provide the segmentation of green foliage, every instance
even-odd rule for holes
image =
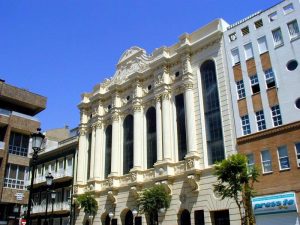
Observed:
[[[83,194],[78,196],[76,200],[78,204],[79,204],[84,208],[84,212],[91,215],[95,215],[97,212],[98,208],[98,204],[94,197],[89,193],[85,193]]]
[[[224,160],[216,164],[215,169],[215,174],[217,177],[217,184],[214,185],[214,192],[221,196],[222,199],[227,198],[233,198],[238,206],[242,224],[250,225],[254,223],[254,219],[252,211],[251,203],[251,199],[254,195],[254,183],[258,181],[257,179],[259,175],[258,171],[256,167],[254,167],[249,170],[247,164],[247,157],[241,154],[237,154],[231,156]],[[243,217],[242,209],[245,212]]]
[[[137,202],[140,213],[144,213],[150,218],[148,219],[152,220],[157,217],[159,208],[160,209],[165,208],[165,209],[169,208],[171,199],[171,196],[168,194],[163,185],[155,185],[152,187],[144,190],[138,199]],[[150,223],[153,224],[153,221]]]

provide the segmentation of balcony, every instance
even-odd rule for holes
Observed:
[[[68,180],[73,177],[73,173],[72,169],[67,169],[65,170],[54,171],[52,172],[51,173],[54,178],[54,182],[60,182]],[[40,175],[34,178],[34,184],[41,184],[45,182],[46,182],[46,180],[45,175]],[[30,180],[26,180],[25,185],[28,186],[30,185]]]
[[[70,210],[70,206],[68,202],[66,201],[62,202],[58,202],[53,204],[53,212],[60,213],[65,211],[69,211]],[[45,213],[46,209],[46,204],[44,203],[42,204],[34,204],[32,208],[32,214],[40,214]],[[52,211],[52,203],[48,203],[48,207],[47,211],[48,213]],[[50,199],[49,201],[51,201]]]
[[[5,143],[0,141],[0,150],[4,150],[5,148]]]

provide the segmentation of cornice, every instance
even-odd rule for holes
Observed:
[[[262,131],[252,134],[238,138],[237,139],[237,144],[239,145],[255,141],[277,135],[282,134],[287,132],[292,131],[299,129],[300,129],[300,121],[296,121],[298,122],[291,123],[284,125],[283,125],[266,130]]]

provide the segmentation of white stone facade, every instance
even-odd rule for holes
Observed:
[[[113,211],[118,224],[125,224],[125,214],[136,207],[136,199],[139,192],[143,189],[159,183],[163,184],[172,196],[171,206],[159,219],[163,225],[177,224],[182,210],[189,210],[191,217],[191,223],[195,225],[194,214],[195,210],[204,210],[205,224],[212,224],[211,212],[221,210],[229,210],[231,225],[240,224],[236,204],[227,199],[222,201],[214,195],[212,185],[216,180],[213,174],[208,152],[209,137],[208,132],[210,125],[206,123],[201,74],[201,65],[210,60],[215,66],[221,119],[222,139],[225,156],[235,153],[235,144],[230,95],[229,81],[226,72],[224,46],[222,36],[223,32],[228,25],[222,20],[216,20],[191,34],[185,34],[180,37],[180,41],[171,47],[161,47],[149,55],[142,49],[138,47],[131,48],[124,53],[118,63],[116,72],[113,77],[94,87],[93,92],[83,94],[79,107],[81,114],[80,132],[77,171],[74,194],[81,194],[88,190],[94,193],[99,205],[98,213],[93,219],[93,224],[103,224],[108,213]],[[130,113],[133,117],[133,167],[128,174],[123,174],[123,121]],[[146,113],[150,107],[154,107],[156,114],[156,139],[157,161],[152,168],[147,169],[147,146]],[[178,151],[177,124],[175,98],[177,94],[183,94],[184,98],[186,142],[187,153],[183,160],[179,160]],[[112,125],[111,171],[106,179],[105,175],[105,131],[108,125]],[[85,224],[86,218],[81,209],[76,220],[76,224]],[[145,218],[142,214],[142,224],[146,224]]]

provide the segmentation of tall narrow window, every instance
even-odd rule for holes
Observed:
[[[224,159],[224,152],[223,137],[220,107],[219,102],[218,89],[216,75],[215,64],[212,60],[208,60],[202,64],[201,69],[202,88],[203,92],[204,104],[204,108],[206,128],[207,145],[208,153],[208,163],[211,164]]]
[[[297,164],[299,168],[300,166],[300,142],[299,142],[295,144],[295,147],[297,159]]]
[[[191,225],[191,220],[189,211],[185,209],[185,210],[182,211],[180,218],[180,225]]]
[[[156,123],[156,111],[154,107],[152,107],[148,109],[146,114],[147,134],[147,168],[152,168],[154,164],[157,160],[157,142]]]
[[[278,16],[277,17],[277,12],[276,11],[268,15],[270,23],[271,22],[272,22],[276,20],[277,20]]]
[[[246,155],[247,159],[247,162],[248,172],[251,172],[253,170],[254,166],[254,157],[253,153]]]
[[[183,94],[181,94],[176,96],[175,97],[176,112],[177,122],[177,130],[178,148],[178,158],[179,160],[183,160],[187,152],[186,139],[185,117],[184,101],[184,97]]]
[[[253,52],[252,43],[247,43],[249,44],[244,45],[245,55],[246,60],[249,59],[253,58]]]
[[[238,48],[234,48],[236,49],[231,50],[232,60],[233,65],[235,65],[239,63],[240,63],[240,58]]]
[[[290,36],[290,38],[295,38],[300,36],[299,27],[297,21],[298,20],[295,20],[287,24]]]
[[[250,77],[252,92],[254,94],[260,92],[260,89],[259,82],[257,74],[254,75]]]
[[[288,155],[288,151],[286,146],[280,146],[278,149],[278,157],[280,166],[280,170],[282,170],[289,169],[290,167],[289,159]]]
[[[268,51],[268,47],[266,37],[264,36],[258,39],[258,41],[259,53],[262,54]]]
[[[266,126],[264,114],[263,110],[259,111],[257,111],[256,114],[257,126],[259,131],[266,129]]]
[[[243,134],[244,135],[250,134],[251,132],[249,117],[248,115],[245,115],[241,117],[242,126]]]
[[[279,105],[276,105],[272,107],[271,108],[273,121],[273,125],[276,126],[282,125],[282,119],[280,110]]]
[[[105,175],[104,173],[105,179],[111,172],[111,157],[112,139],[112,125],[108,125],[105,131]]]
[[[125,119],[123,125],[123,174],[128,174],[131,168],[133,168],[133,125],[133,117],[132,115],[128,115]]]
[[[265,150],[261,152],[261,156],[262,162],[263,173],[273,172],[272,171],[272,166],[271,157],[269,151],[270,150]]]
[[[87,169],[87,179],[91,178],[90,177],[90,172],[91,156],[91,147],[92,137],[92,133],[89,133],[88,140],[88,154]]]
[[[283,7],[284,13],[285,14],[286,14],[290,13],[294,11],[294,7],[292,3],[289,4]]]
[[[272,31],[274,43],[275,48],[277,46],[279,46],[283,44],[283,39],[281,31],[281,29],[279,28],[276,29]]]
[[[276,85],[274,73],[272,69],[273,68],[270,68],[264,71],[265,75],[266,82],[267,88],[275,87]]]
[[[243,80],[239,80],[241,81],[236,81],[237,92],[238,94],[238,99],[244,98],[245,96],[245,91],[244,84]]]

